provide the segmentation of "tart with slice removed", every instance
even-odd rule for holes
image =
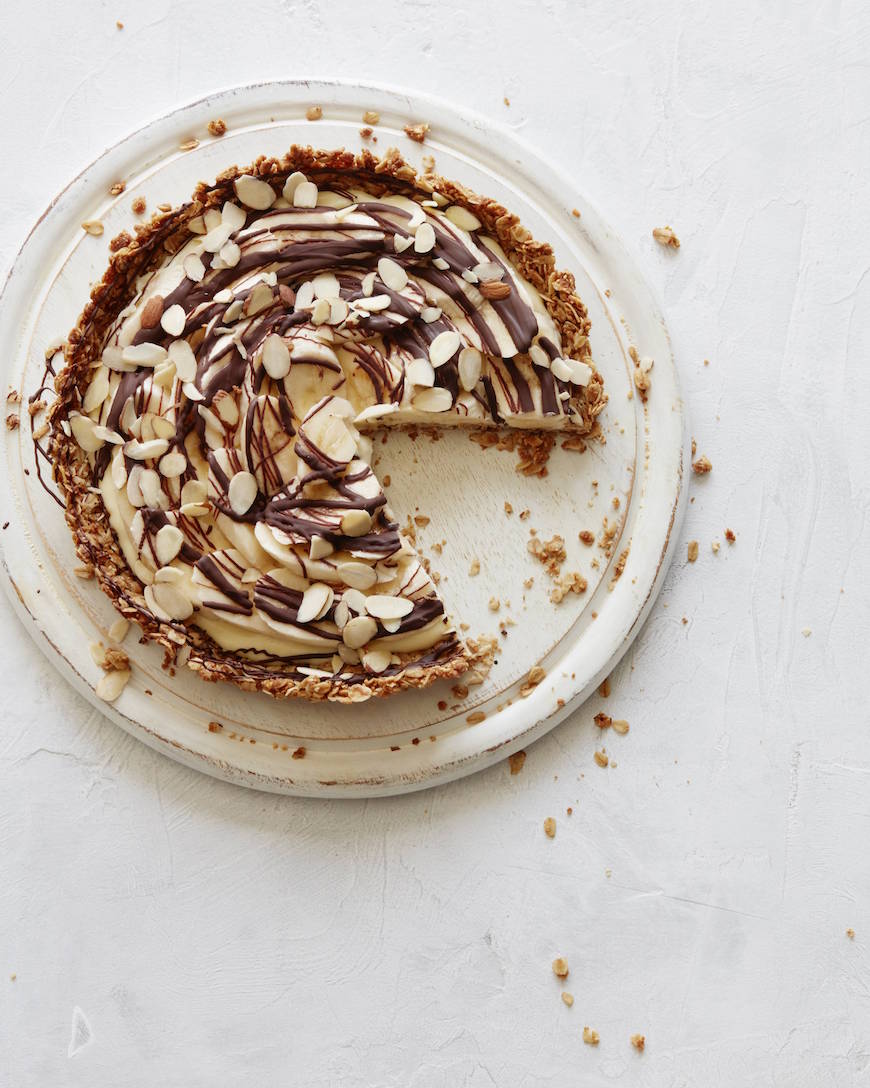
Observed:
[[[589,436],[605,401],[602,381],[590,357],[588,317],[569,274],[556,271],[552,253],[499,204],[435,174],[418,175],[394,152],[377,157],[294,147],[283,160],[264,159],[199,186],[190,202],[153,220],[119,245],[68,342],[52,415],[52,459],[77,550],[121,612],[166,649],[167,665],[185,663],[206,678],[279,695],[354,702],[462,674],[469,659],[419,556],[405,537],[371,466],[371,432],[382,427],[417,425],[552,429]]]

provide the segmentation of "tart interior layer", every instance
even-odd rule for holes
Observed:
[[[491,227],[497,205],[465,199],[464,191],[447,183],[430,191],[358,170],[288,169],[265,177],[252,173],[228,175],[196,216],[181,208],[170,253],[144,263],[123,302],[104,322],[84,375],[65,387],[60,448],[67,437],[85,459],[124,561],[142,590],[124,600],[165,636],[198,628],[216,658],[232,662],[230,678],[268,687],[270,677],[302,683],[270,689],[277,694],[311,694],[337,698],[346,686],[379,693],[463,671],[465,654],[420,559],[404,537],[371,466],[369,430],[386,425],[428,424],[554,428],[587,433],[603,400],[600,379],[589,357],[582,305],[572,294],[571,322],[552,302],[552,260],[546,247],[527,248],[524,268]],[[69,472],[58,473],[70,492]]]

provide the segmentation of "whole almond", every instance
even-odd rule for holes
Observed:
[[[511,293],[512,288],[510,284],[502,281],[492,281],[488,282],[482,282],[477,285],[478,289],[483,296],[490,300],[501,300],[507,298]]]
[[[158,295],[154,295],[146,304],[142,310],[141,319],[141,327],[147,329],[155,327],[159,324],[163,311],[163,307],[164,301],[162,296]]]

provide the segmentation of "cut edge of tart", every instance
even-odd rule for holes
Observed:
[[[403,535],[369,463],[371,445],[359,429],[413,424],[548,428],[591,437],[607,398],[589,350],[589,320],[570,273],[556,270],[551,246],[537,241],[503,205],[433,173],[418,174],[393,148],[382,157],[294,146],[282,159],[264,157],[197,187],[190,202],[116,238],[108,268],[68,339],[51,415],[51,456],[76,549],[120,612],[165,649],[164,666],[186,665],[204,678],[284,697],[356,702],[460,675],[474,663],[474,645],[461,642],[419,557]]]

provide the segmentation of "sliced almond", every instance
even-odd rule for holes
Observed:
[[[326,557],[332,553],[334,549],[332,544],[324,538],[315,534],[311,539],[309,547],[309,557],[313,560],[318,560]]]
[[[125,443],[124,450],[125,455],[132,460],[143,461],[155,458],[160,458],[169,450],[169,442],[165,439],[152,439],[145,441],[139,441],[133,440]]]
[[[434,306],[425,306],[420,311],[420,316],[423,321],[428,324],[437,321],[442,315],[442,311],[440,307]]]
[[[184,330],[186,322],[186,316],[184,308],[179,304],[174,304],[164,311],[160,320],[161,328],[169,335],[175,337],[181,336]]]
[[[550,364],[550,369],[554,377],[561,381],[567,382],[571,381],[572,371],[564,359],[556,357]]]
[[[256,499],[258,490],[256,479],[250,472],[242,471],[235,474],[230,481],[228,489],[228,498],[232,511],[239,516],[246,514]]]
[[[500,264],[494,261],[486,261],[477,264],[473,267],[473,271],[482,283],[488,283],[497,282],[503,279],[505,275],[505,268]]]
[[[159,529],[155,538],[155,548],[156,556],[162,567],[172,562],[178,555],[184,543],[184,534],[174,525],[166,524]]]
[[[274,300],[274,294],[272,288],[267,284],[260,282],[255,285],[245,301],[244,306],[244,312],[247,317],[251,317],[265,310],[271,306]]]
[[[303,173],[297,171],[289,175],[284,185],[282,192],[283,197],[291,204],[293,203],[293,198],[296,191],[300,184],[307,182],[307,179]]]
[[[183,267],[186,277],[194,282],[201,282],[205,275],[205,265],[198,254],[190,254],[183,259]]]
[[[365,535],[371,529],[372,521],[371,515],[365,510],[354,509],[349,511],[342,517],[340,525],[342,533],[347,536],[354,537]]]
[[[102,405],[109,393],[109,369],[101,365],[94,373],[86,391],[82,404],[83,413],[89,414]]]
[[[472,213],[465,208],[459,205],[453,205],[446,208],[444,212],[445,216],[455,225],[461,229],[468,232],[479,230],[482,225],[479,219]]]
[[[190,600],[174,585],[167,583],[156,583],[150,586],[146,586],[144,593],[146,603],[156,618],[165,622],[187,620],[193,613],[193,606]]]
[[[183,486],[181,492],[181,499],[183,503],[202,503],[206,501],[207,497],[207,485],[205,481],[196,479],[187,481]]]
[[[222,206],[221,217],[223,222],[231,226],[233,231],[238,231],[244,227],[247,219],[247,213],[240,207],[232,202],[228,201]]]
[[[122,450],[117,450],[112,458],[111,467],[111,478],[113,483],[117,490],[121,490],[126,486],[127,476],[126,464]]]
[[[220,222],[214,227],[213,227],[203,239],[202,244],[204,250],[209,253],[217,253],[228,241],[232,232],[232,227],[227,223]]]
[[[95,422],[87,416],[77,413],[70,413],[69,422],[73,437],[82,450],[86,452],[95,452],[103,446],[104,441],[95,435]]]
[[[390,257],[381,257],[378,262],[378,274],[383,283],[390,289],[398,292],[404,289],[408,282],[408,276],[403,267]]]
[[[377,581],[377,574],[374,568],[360,561],[350,560],[339,564],[337,572],[342,581],[350,587],[364,591],[373,587]]]
[[[399,620],[413,612],[413,602],[406,598],[387,595],[372,595],[366,598],[366,610],[372,616],[385,621]]]
[[[458,363],[459,381],[462,389],[469,392],[475,389],[480,378],[482,370],[482,355],[478,350],[472,347],[466,347],[460,353]]]
[[[426,253],[431,251],[434,247],[436,243],[436,235],[433,227],[429,222],[424,222],[417,228],[414,239],[414,250],[418,253]]]
[[[218,255],[222,264],[228,268],[236,267],[241,259],[241,250],[238,244],[229,239],[221,248]]]
[[[318,189],[314,183],[309,181],[303,181],[297,185],[292,197],[292,203],[294,207],[305,208],[314,208],[317,204]]]
[[[315,299],[331,299],[339,296],[340,292],[340,286],[337,277],[332,273],[324,273],[315,277],[312,281]]]
[[[415,358],[405,365],[405,378],[414,386],[419,387],[430,388],[434,386],[435,378],[435,371],[433,366],[427,359],[419,358]]]
[[[125,639],[130,627],[130,622],[123,616],[115,620],[108,630],[108,636],[111,641],[115,643],[121,643]]]
[[[124,690],[131,677],[131,671],[128,669],[107,671],[101,676],[95,687],[95,693],[97,697],[107,702],[114,702]]]
[[[413,395],[412,406],[417,409],[429,413],[441,413],[449,410],[453,404],[453,399],[449,390],[442,387],[437,387],[430,389],[422,389]]]
[[[435,337],[429,346],[429,359],[433,367],[437,368],[450,360],[461,347],[461,339],[459,333],[454,330],[446,330]]]
[[[276,193],[269,184],[251,175],[244,175],[234,180],[234,190],[239,200],[248,207],[258,210],[265,210],[271,207],[276,199]]]
[[[158,470],[163,477],[172,479],[180,477],[185,472],[187,465],[187,460],[184,454],[177,450],[175,450],[164,455],[160,460],[158,464]]]
[[[169,359],[175,364],[175,371],[179,379],[183,383],[193,382],[196,378],[197,362],[195,354],[186,340],[176,340],[169,346],[168,353]]]
[[[345,645],[353,649],[359,649],[368,643],[377,634],[377,622],[369,616],[357,616],[348,620],[342,631],[342,639]]]
[[[140,490],[144,500],[144,505],[153,509],[166,509],[168,505],[168,498],[163,490],[160,477],[155,469],[143,469],[138,481]]]
[[[167,357],[167,350],[160,345],[148,342],[144,342],[136,345],[128,345],[122,349],[122,360],[135,366],[153,367],[165,361]]]
[[[93,236],[101,236],[104,232],[104,227],[101,221],[97,220],[85,220],[81,225],[85,232]]]
[[[311,319],[314,325],[321,325],[326,323],[329,319],[331,311],[330,300],[323,298],[318,298],[315,302],[312,311]]]
[[[389,666],[391,662],[391,655],[389,651],[377,648],[362,654],[361,658],[364,668],[368,671],[377,674],[383,673]]]
[[[393,237],[393,244],[395,252],[399,253],[403,252],[412,246],[414,242],[414,238],[411,236],[402,235],[396,232]]]
[[[297,612],[297,622],[304,624],[322,618],[326,613],[333,602],[334,594],[330,586],[323,583],[313,583],[304,593]]]
[[[358,299],[354,301],[354,307],[359,310],[366,312],[380,312],[388,309],[391,303],[391,299],[389,295],[383,294],[379,294],[366,298]]]

